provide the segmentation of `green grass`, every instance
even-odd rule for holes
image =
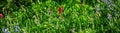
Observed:
[[[90,1],[86,0],[66,0],[66,1],[64,0],[60,1],[54,0],[50,1],[52,0],[48,0],[42,1],[44,0],[36,1],[38,0],[32,1],[28,0],[24,1],[25,0],[19,0],[17,4],[14,0],[12,1],[1,1],[2,4],[0,4],[0,12],[4,13],[3,14],[3,18],[0,19],[0,29],[1,33],[3,33],[2,29],[3,31],[4,29],[2,28],[8,28],[11,33],[15,33],[14,31],[14,29],[15,31],[14,26],[17,26],[17,24],[20,28],[20,32],[17,33],[120,33],[120,22],[119,15],[120,17],[119,11],[120,13],[119,7],[120,7],[119,3],[120,4],[119,0],[115,1],[112,0],[111,4],[115,4],[117,6],[112,6],[108,7],[109,5],[101,0],[100,3],[98,1],[94,0]],[[62,17],[62,19],[59,18],[59,14],[60,15],[58,10],[59,6],[62,6],[63,10]],[[112,20],[107,17],[111,17],[111,16],[107,16],[108,14],[112,15]],[[97,5],[99,10],[100,9],[101,10],[96,11]],[[116,15],[115,13],[116,11]],[[111,8],[113,9],[110,9]]]

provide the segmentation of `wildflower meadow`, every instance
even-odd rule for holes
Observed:
[[[120,0],[0,0],[0,33],[120,33]]]

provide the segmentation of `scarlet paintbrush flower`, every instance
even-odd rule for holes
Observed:
[[[62,10],[63,12],[62,6],[59,6],[59,11],[60,15],[59,18],[62,19]]]
[[[59,13],[61,14],[63,10],[61,5],[59,8]]]
[[[0,14],[0,18],[4,17],[2,16],[4,15]]]

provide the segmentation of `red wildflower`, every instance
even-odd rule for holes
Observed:
[[[4,15],[0,14],[0,18],[4,17],[2,16]]]
[[[61,5],[59,8],[59,13],[61,14],[63,10]]]
[[[63,12],[62,6],[59,6],[59,11],[60,15],[59,18],[62,19],[62,10]]]

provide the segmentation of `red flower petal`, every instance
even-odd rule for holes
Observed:
[[[61,5],[59,8],[59,13],[62,13],[63,10]]]
[[[4,17],[2,16],[4,15],[0,14],[0,18]]]

